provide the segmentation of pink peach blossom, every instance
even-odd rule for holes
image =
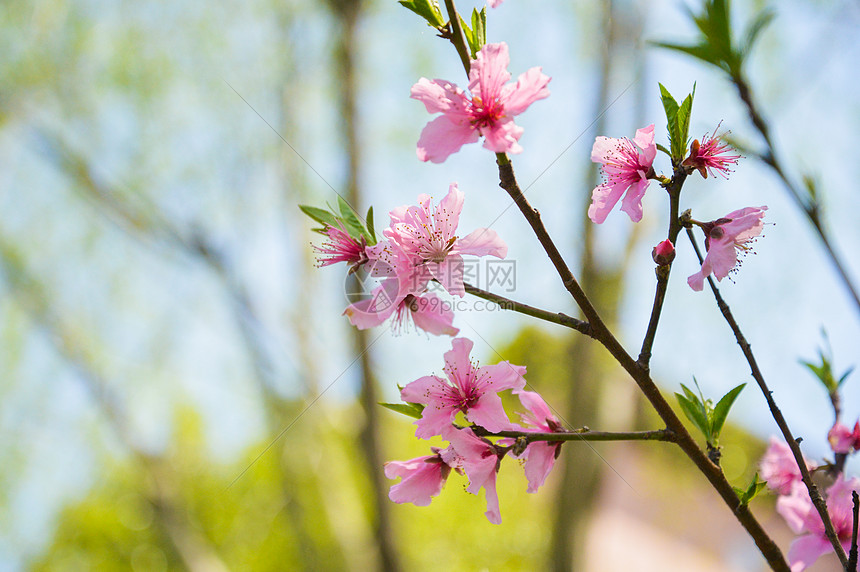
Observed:
[[[860,449],[860,420],[854,426],[853,430],[840,423],[835,423],[828,433],[828,441],[833,451],[840,454],[847,454]]]
[[[705,244],[707,253],[700,271],[688,277],[688,283],[694,291],[702,291],[705,278],[711,274],[719,281],[726,277],[739,266],[738,253],[745,254],[751,250],[750,244],[761,234],[764,224],[762,220],[768,207],[763,207],[749,207],[731,212],[724,217],[710,223],[705,224],[706,237]]]
[[[656,145],[654,141],[654,124],[638,130],[632,142],[625,138],[620,139],[598,136],[593,146],[591,160],[602,165],[601,170],[606,180],[594,189],[592,195],[592,203],[588,211],[589,218],[595,223],[599,224],[604,222],[609,213],[624,195],[621,210],[628,214],[632,222],[640,222],[643,213],[641,202],[650,181],[649,177],[653,176],[653,163],[656,156]]]
[[[422,78],[411,88],[411,97],[422,102],[429,113],[443,113],[425,126],[418,141],[417,154],[420,160],[440,163],[465,144],[476,142],[481,135],[485,138],[484,147],[496,153],[519,153],[523,150],[518,141],[524,130],[513,122],[513,118],[526,110],[532,103],[549,95],[547,86],[551,78],[541,73],[541,68],[535,67],[520,75],[516,84],[505,83],[512,77],[506,69],[510,61],[507,43],[485,44],[471,63],[469,75],[469,95],[456,85],[447,81]]]
[[[459,190],[456,183],[452,183],[446,196],[433,208],[431,196],[424,194],[418,195],[418,206],[398,207],[390,212],[391,225],[383,233],[411,259],[411,272],[426,271],[424,278],[433,278],[439,281],[448,292],[463,297],[465,293],[463,282],[464,263],[461,255],[492,256],[503,258],[507,255],[507,246],[493,229],[480,228],[460,239],[456,234],[465,194]]]
[[[491,8],[497,8],[504,1],[502,0],[488,0],[488,3]]]
[[[474,342],[465,338],[455,338],[452,342],[452,349],[444,354],[446,380],[434,375],[422,377],[406,385],[401,392],[402,401],[425,404],[421,418],[415,422],[417,437],[426,439],[442,434],[452,424],[457,413],[462,411],[468,420],[492,432],[505,430],[512,426],[505,412],[497,392],[507,389],[522,389],[525,384],[525,367],[512,365],[506,361],[495,365],[479,367],[469,357]]]
[[[706,179],[709,172],[713,177],[715,170],[726,179],[731,172],[730,165],[736,165],[741,156],[733,153],[732,147],[723,141],[721,136],[706,135],[702,139],[701,145],[697,139],[692,142],[689,156],[681,164],[697,171]]]
[[[767,482],[767,486],[781,495],[786,495],[791,492],[793,484],[801,481],[801,474],[790,448],[786,443],[772,436],[767,450],[760,461],[760,476]],[[813,470],[817,465],[805,459],[808,470]]]
[[[496,488],[496,477],[500,462],[499,450],[486,439],[479,438],[468,428],[459,430],[448,424],[442,437],[451,442],[450,447],[441,453],[444,462],[453,468],[464,471],[469,479],[470,483],[466,490],[473,494],[477,494],[480,489],[484,487],[488,511],[484,513],[492,524],[501,524],[500,508]]]
[[[801,482],[792,484],[791,494],[778,498],[776,508],[778,513],[783,516],[791,530],[801,536],[793,541],[789,549],[788,558],[792,572],[801,572],[814,563],[821,556],[833,550],[832,545],[825,535],[824,527],[821,518],[809,497],[806,487]],[[852,491],[860,491],[860,479],[855,477],[848,481],[840,474],[832,486],[827,490],[826,497],[828,514],[841,544],[846,553],[850,550],[853,522],[852,507]]]
[[[422,276],[422,269],[416,266],[415,260],[402,251],[398,246],[387,241],[382,241],[367,249],[369,275],[382,279],[380,284],[370,292],[368,297],[349,305],[344,312],[351,324],[360,329],[366,329],[380,325],[393,316],[392,329],[395,333],[408,329],[410,323],[434,335],[456,335],[459,330],[452,326],[454,315],[449,306],[435,294],[423,292],[427,283],[427,278]]]
[[[524,471],[529,484],[527,492],[536,493],[539,487],[542,486],[554,465],[554,461],[560,453],[562,442],[535,441],[529,444],[519,458],[525,459]],[[528,413],[520,413],[521,420],[529,426],[520,429],[525,432],[564,432],[563,427],[544,400],[538,393],[523,390],[515,391]]]
[[[321,246],[312,246],[319,254],[317,261],[319,267],[326,266],[340,262],[347,262],[351,272],[369,260],[365,251],[367,247],[366,239],[362,236],[358,241],[348,233],[340,222],[337,227],[327,226],[324,231],[327,237]]]
[[[401,482],[391,486],[389,497],[395,503],[412,503],[418,506],[428,506],[431,502],[431,498],[439,494],[452,468],[442,458],[446,453],[435,447],[431,447],[433,455],[420,457],[406,461],[393,461],[385,463],[384,468],[385,476],[390,479],[401,477]]]

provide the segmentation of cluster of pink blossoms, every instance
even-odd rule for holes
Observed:
[[[444,378],[434,375],[422,377],[404,386],[400,394],[404,402],[423,405],[422,416],[415,422],[417,438],[428,439],[439,436],[450,443],[446,449],[431,447],[432,454],[401,462],[397,461],[385,463],[385,475],[390,478],[401,477],[401,482],[392,486],[389,495],[391,501],[425,506],[440,492],[452,469],[466,474],[470,483],[466,490],[474,494],[484,487],[487,501],[486,516],[491,523],[499,524],[501,519],[495,483],[501,460],[508,453],[524,461],[529,492],[535,492],[544,482],[552,468],[562,442],[531,442],[521,451],[515,451],[515,440],[501,439],[494,443],[488,439],[477,436],[470,427],[461,427],[455,424],[460,413],[467,421],[490,432],[513,430],[524,432],[561,432],[565,431],[546,403],[537,393],[524,390],[526,368],[505,362],[481,367],[470,359],[473,342],[464,338],[454,338],[451,350],[444,354]],[[498,393],[511,389],[528,412],[520,415],[526,427],[510,422]]]
[[[643,216],[642,200],[652,179],[657,178],[653,165],[657,152],[653,124],[637,130],[634,140],[598,136],[592,148],[591,161],[601,164],[601,171],[605,180],[593,190],[588,216],[594,223],[601,224],[620,200],[622,204],[621,209],[634,222],[639,222]],[[693,290],[701,292],[706,277],[712,274],[719,281],[738,269],[740,262],[739,256],[751,251],[750,244],[761,234],[763,227],[762,219],[767,206],[745,208],[734,211],[719,219],[701,225],[706,234],[705,244],[707,252],[700,271],[688,277],[688,283]],[[731,165],[736,164],[740,156],[732,153],[732,148],[718,136],[705,135],[701,144],[696,139],[691,146],[690,154],[682,163],[689,173],[697,171],[705,178],[716,171],[727,178]],[[655,248],[654,256],[658,264],[667,264],[674,256],[674,245],[665,241]]]
[[[798,535],[789,548],[788,557],[792,572],[801,572],[816,562],[819,557],[832,551],[833,547],[826,536],[822,519],[811,500],[806,486],[802,483],[800,470],[788,445],[772,437],[768,448],[760,463],[760,474],[769,488],[780,495],[776,505],[777,511],[784,519],[793,532]],[[846,553],[850,550],[853,524],[852,506],[852,491],[860,492],[860,479],[854,477],[847,481],[841,472],[833,483],[828,487],[825,494],[828,514],[838,537]],[[803,458],[810,472],[816,468],[815,464]],[[838,452],[831,439],[832,450]]]
[[[508,247],[493,229],[480,228],[462,238],[456,235],[465,194],[452,182],[447,195],[434,207],[430,195],[418,195],[418,205],[397,207],[390,212],[390,225],[384,232],[385,239],[369,247],[363,237],[356,239],[341,225],[324,229],[328,240],[317,248],[320,266],[346,262],[352,272],[362,269],[381,282],[365,298],[348,306],[344,312],[354,326],[364,329],[379,325],[394,316],[394,327],[400,327],[410,322],[433,335],[456,335],[459,330],[453,327],[453,313],[434,292],[426,292],[430,281],[435,279],[447,292],[461,297],[465,295],[463,280],[464,266],[463,255],[506,257]]]

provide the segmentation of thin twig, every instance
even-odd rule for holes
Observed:
[[[465,35],[460,22],[459,15],[454,4],[454,0],[444,0],[449,17],[449,23],[451,27],[452,35],[450,39],[456,49],[467,74],[470,70],[471,61],[469,49],[466,40]]]
[[[650,367],[651,353],[668,286],[669,277],[671,272],[672,262],[666,265],[658,266],[656,270],[657,282],[654,300],[648,326],[642,344],[638,360],[639,365],[647,371]],[[669,224],[667,238],[674,245],[677,241],[677,237],[682,227],[679,221],[680,192],[687,178],[687,172],[682,168],[675,168],[673,177],[666,188],[669,197],[670,211]]]
[[[614,432],[592,431],[586,428],[579,430],[560,432],[533,432],[509,430],[508,431],[490,432],[483,428],[472,426],[472,431],[478,436],[488,437],[523,438],[528,442],[538,441],[555,442],[578,441],[652,441],[675,442],[676,438],[674,433],[666,429],[649,431],[625,432]]]
[[[791,451],[800,470],[802,480],[808,489],[810,497],[824,524],[826,534],[843,566],[847,566],[847,558],[836,533],[829,515],[825,501],[819,492],[811,477],[799,446],[799,442],[795,439],[785,419],[776,403],[759,367],[749,344],[743,334],[729,307],[721,295],[712,277],[708,275],[708,282],[718,306],[722,314],[732,330],[739,345],[751,369],[751,374],[756,381],[767,402],[770,411]],[[704,260],[694,235],[692,228],[686,228],[687,235],[701,264]]]
[[[578,331],[586,335],[591,336],[591,328],[588,322],[582,321],[562,313],[556,313],[530,306],[484,290],[468,284],[464,284],[465,291],[480,298],[496,303],[502,309],[516,312],[570,328]]]
[[[853,522],[851,544],[848,563],[848,568],[849,572],[857,572],[858,558],[858,522],[860,515],[860,498],[858,495],[857,491],[852,491],[853,513]]]
[[[770,130],[766,121],[755,105],[750,86],[743,74],[731,75],[731,80],[736,87],[740,98],[745,105],[751,121],[764,139],[767,149],[765,153],[757,155],[760,160],[772,168],[783,183],[786,190],[791,198],[808,219],[818,235],[826,252],[854,303],[860,313],[860,296],[848,273],[844,264],[832,245],[826,228],[821,218],[821,211],[817,199],[810,197],[811,200],[806,200],[798,188],[788,177],[777,155],[775,147],[770,135]]]

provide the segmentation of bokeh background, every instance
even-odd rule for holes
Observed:
[[[397,386],[439,370],[451,340],[379,328],[357,337],[345,321],[344,275],[338,268],[317,269],[310,243],[318,240],[297,204],[323,205],[342,193],[363,210],[374,204],[380,230],[391,207],[413,203],[420,192],[441,197],[453,180],[467,193],[461,229],[492,225],[508,243],[518,276],[512,298],[554,311],[577,312],[527,226],[498,185],[492,154],[474,144],[439,165],[423,164],[415,158],[415,142],[429,115],[408,93],[420,76],[467,83],[454,49],[394,0],[201,2],[7,1],[0,6],[0,536],[0,570],[535,570],[762,570],[762,559],[726,509],[679,453],[660,443],[568,445],[544,489],[529,496],[520,467],[506,460],[499,477],[503,525],[493,527],[484,518],[484,498],[464,492],[465,479],[456,475],[430,507],[391,504],[381,463],[426,454],[407,419],[375,404],[397,400]],[[753,149],[761,146],[732,87],[717,70],[651,45],[652,41],[692,42],[696,34],[683,3],[672,1],[507,2],[488,14],[488,41],[509,43],[514,76],[537,64],[551,77],[551,95],[521,115],[523,155],[513,158],[518,176],[572,267],[631,352],[638,348],[650,311],[654,280],[650,250],[665,234],[664,198],[653,186],[638,226],[616,211],[599,229],[584,221],[595,172],[588,158],[594,135],[627,136],[651,122],[663,136],[658,80],[680,99],[696,85],[691,136],[725,130]],[[839,373],[859,362],[860,319],[806,222],[768,167],[748,157],[729,180],[691,178],[682,205],[703,221],[744,206],[769,205],[765,235],[734,280],[722,288],[756,353],[775,396],[809,457],[825,458],[832,413],[825,392],[797,360],[815,358],[827,335]],[[782,0],[746,67],[791,178],[816,177],[835,244],[855,281],[860,280],[856,135],[860,127],[856,72],[860,4],[853,0]],[[454,321],[484,364],[506,359],[529,366],[528,379],[573,427],[613,430],[660,428],[628,379],[589,341],[518,315],[469,308]],[[692,250],[681,243],[654,354],[653,373],[669,393],[696,379],[707,396],[718,397],[750,375],[709,294],[689,291],[684,279],[697,269]],[[725,440],[725,472],[740,485],[750,480],[767,436],[776,432],[761,395],[751,386],[740,396]],[[766,495],[753,504],[785,549],[791,539]],[[860,383],[850,377],[844,392],[845,418],[860,415]],[[735,0],[732,19],[742,28],[766,3]],[[481,4],[460,2],[463,13]]]

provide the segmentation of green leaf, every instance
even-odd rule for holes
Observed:
[[[721,59],[708,44],[702,44],[689,46],[662,42],[653,42],[655,46],[677,51],[687,54],[705,62],[722,68]]]
[[[366,228],[372,241],[369,241],[371,246],[377,244],[376,235],[374,227],[373,208],[374,207],[370,206],[367,212],[366,217]]]
[[[423,405],[411,403],[384,403],[380,402],[379,405],[391,410],[413,418],[419,419],[422,417]]]
[[[434,0],[398,0],[400,4],[425,19],[429,25],[439,29],[443,28],[445,24],[445,20],[442,16],[438,3]]]
[[[678,109],[677,115],[678,133],[678,155],[682,160],[686,154],[689,137],[689,126],[693,100],[695,92],[695,84],[694,82],[693,90],[684,100]]]
[[[765,9],[759,13],[747,28],[744,39],[740,47],[741,53],[746,56],[752,49],[761,32],[772,22],[776,15],[775,12],[769,9]]]
[[[311,218],[315,221],[325,226],[334,227],[338,227],[337,218],[332,214],[326,210],[306,205],[298,205],[301,211]]]
[[[710,430],[707,418],[702,404],[694,394],[692,399],[678,393],[674,393],[684,414],[700,431],[705,437],[707,441],[710,441]],[[690,391],[682,385],[686,392]]]
[[[666,88],[662,84],[658,84],[661,92],[661,99],[667,119],[667,124],[668,134],[670,142],[671,157],[674,164],[678,158],[676,151],[676,141],[678,137],[677,130],[677,119],[679,106],[674,98]]]
[[[671,152],[661,144],[657,143],[656,144],[656,148],[660,151],[661,151],[671,158]]]
[[[473,57],[475,57],[477,53],[486,43],[486,7],[485,5],[479,13],[477,9],[473,9],[472,17],[471,19],[473,35],[475,46]]]
[[[841,376],[837,383],[837,387],[841,387],[841,386],[850,374],[854,371],[854,367],[851,367]]]
[[[341,216],[341,219],[352,237],[358,239],[363,235],[367,238],[367,232],[352,207],[338,194],[338,205]]]
[[[766,481],[759,480],[759,476],[757,472],[753,478],[750,485],[745,489],[737,487],[732,487],[738,496],[742,505],[748,505],[750,501],[764,489],[766,485]]]
[[[458,15],[460,20],[461,26],[468,45],[472,60],[475,59],[478,51],[483,46],[477,45],[477,41],[474,34],[472,30],[467,23],[463,18],[462,15]]]
[[[746,382],[737,386],[724,395],[715,406],[713,412],[713,417],[711,423],[712,436],[714,440],[714,445],[716,445],[723,427],[727,418],[729,412],[734,402],[740,393],[745,388]]]

